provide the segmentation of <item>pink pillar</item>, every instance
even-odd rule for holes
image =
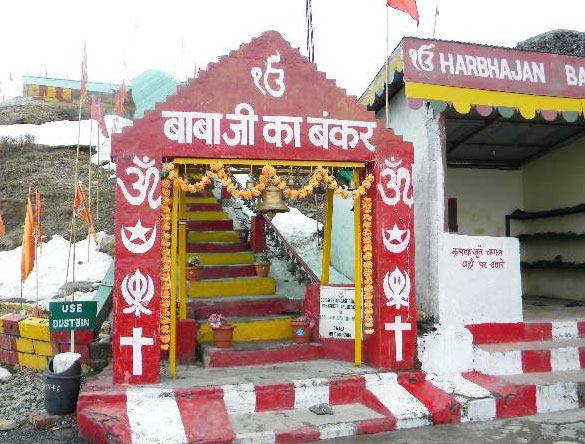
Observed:
[[[160,348],[159,339],[160,303],[160,179],[161,159],[148,157],[141,152],[140,154],[127,154],[118,156],[117,168],[116,211],[115,231],[116,235],[116,261],[113,300],[113,382],[118,383],[142,384],[159,382],[160,370]],[[140,171],[143,175],[138,175],[135,171]]]
[[[266,236],[265,221],[262,216],[251,216],[250,242],[251,248],[254,252],[261,252],[265,250],[267,245],[266,240]]]
[[[384,370],[413,368],[415,364],[417,327],[416,319],[414,241],[414,216],[412,182],[412,148],[393,150],[386,158],[377,160],[371,170],[376,179],[367,196],[373,199],[372,212],[373,219],[372,236],[373,251],[374,313],[374,334],[364,336],[364,358],[367,363]]]

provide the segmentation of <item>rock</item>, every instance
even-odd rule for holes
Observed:
[[[11,377],[11,373],[6,369],[2,367],[0,367],[0,381],[6,381],[10,379]]]
[[[38,414],[30,414],[28,419],[33,426],[38,429],[42,429],[50,427],[56,424],[59,417],[58,416],[46,413],[40,413]]]
[[[7,431],[16,428],[17,424],[18,423],[14,420],[4,419],[0,419],[0,431]]]
[[[314,405],[310,407],[309,406],[309,410],[314,413],[318,415],[333,415],[334,413],[330,406],[327,404],[323,403],[321,404]]]
[[[75,291],[84,292],[88,292],[94,290],[96,285],[96,281],[76,281],[74,282],[68,282],[62,285],[59,290],[59,296],[64,297],[62,296],[67,296],[71,294]]]
[[[102,237],[102,238],[99,245],[99,251],[114,256],[115,252],[115,236],[111,235],[106,235]]]
[[[530,38],[517,44],[515,48],[524,50],[544,52],[549,52],[566,55],[585,56],[585,32],[580,32],[572,30],[566,30],[560,29],[546,32]]]

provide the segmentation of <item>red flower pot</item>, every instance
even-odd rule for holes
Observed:
[[[291,321],[290,323],[292,331],[292,338],[295,343],[300,344],[309,343],[311,339],[311,332],[310,323],[306,321]]]
[[[269,273],[270,269],[270,263],[255,263],[256,272],[259,277],[267,277]]]
[[[236,326],[232,324],[223,324],[216,328],[212,328],[215,347],[222,348],[228,348],[232,346],[233,336],[233,331]]]

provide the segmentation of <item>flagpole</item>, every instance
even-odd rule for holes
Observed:
[[[98,179],[97,185],[96,202],[96,221],[99,221],[99,209],[100,191],[101,175],[101,171],[99,168],[101,168],[100,159],[100,147],[101,149],[100,140],[100,134],[99,125],[98,127],[98,131],[97,136],[98,140],[97,149],[97,159],[98,171],[97,169]]]
[[[385,83],[385,127],[388,128],[390,127],[389,112],[389,74],[388,70],[389,48],[389,9],[386,5],[386,40],[385,63],[386,78]]]
[[[437,18],[439,14],[438,3],[439,5],[439,0],[437,0],[436,5],[436,6],[433,29],[432,38],[435,38],[437,21]]]
[[[23,313],[23,288],[24,282],[22,274],[22,269],[23,255],[21,255],[21,271],[20,302],[20,311],[22,315]],[[28,200],[30,200],[30,197],[32,189],[32,184],[33,183],[29,182],[29,188],[27,200],[27,214],[28,212]],[[22,245],[23,253],[24,253],[25,242],[24,241],[24,235],[23,237],[23,241]],[[25,221],[25,233],[26,231],[26,220]],[[26,219],[26,215],[25,218]]]
[[[91,167],[92,145],[93,121],[90,116],[90,132],[89,145],[88,168],[88,212],[91,212]],[[90,259],[91,239],[91,231],[88,225],[88,238],[87,259],[89,264]]]
[[[35,257],[36,279],[36,305],[38,309],[38,300],[39,278],[39,270],[38,247],[38,243],[37,238],[40,239],[41,233],[39,232],[40,218],[36,214],[35,222],[37,233],[34,240],[35,244]],[[37,185],[36,190],[35,205],[37,214],[39,210],[36,200],[39,194],[38,191],[38,186]]]

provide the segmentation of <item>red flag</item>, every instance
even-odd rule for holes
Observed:
[[[130,98],[127,92],[127,88],[124,82],[123,82],[119,89],[115,94],[115,113],[118,115],[124,116],[125,112],[124,103],[129,102]]]
[[[78,182],[76,189],[75,201],[73,210],[75,215],[81,219],[87,222],[91,233],[93,237],[96,244],[98,244],[98,239],[93,224],[93,222],[89,208],[84,192],[81,186],[81,182]]]
[[[101,98],[96,98],[92,94],[91,100],[91,104],[90,109],[91,119],[96,120],[98,123],[99,128],[104,136],[105,137],[109,137],[108,131],[105,122],[102,109],[101,102]]]
[[[27,206],[23,236],[22,249],[21,272],[21,280],[24,282],[34,267],[35,257],[35,243],[33,235],[35,222],[34,218],[31,195],[29,191],[27,202]]]
[[[416,0],[387,0],[387,5],[393,8],[404,12],[410,15],[414,19],[415,19],[418,26],[419,22],[419,15],[416,3]]]
[[[42,214],[42,196],[37,186],[35,193],[35,228],[33,234],[34,239],[37,246],[42,246],[42,226],[41,222]]]
[[[83,99],[87,92],[86,86],[87,82],[87,61],[86,46],[84,43],[84,49],[82,62],[81,69],[82,73],[81,82],[81,86],[80,99]]]
[[[5,233],[5,227],[3,219],[1,213],[0,215],[0,239]]]

